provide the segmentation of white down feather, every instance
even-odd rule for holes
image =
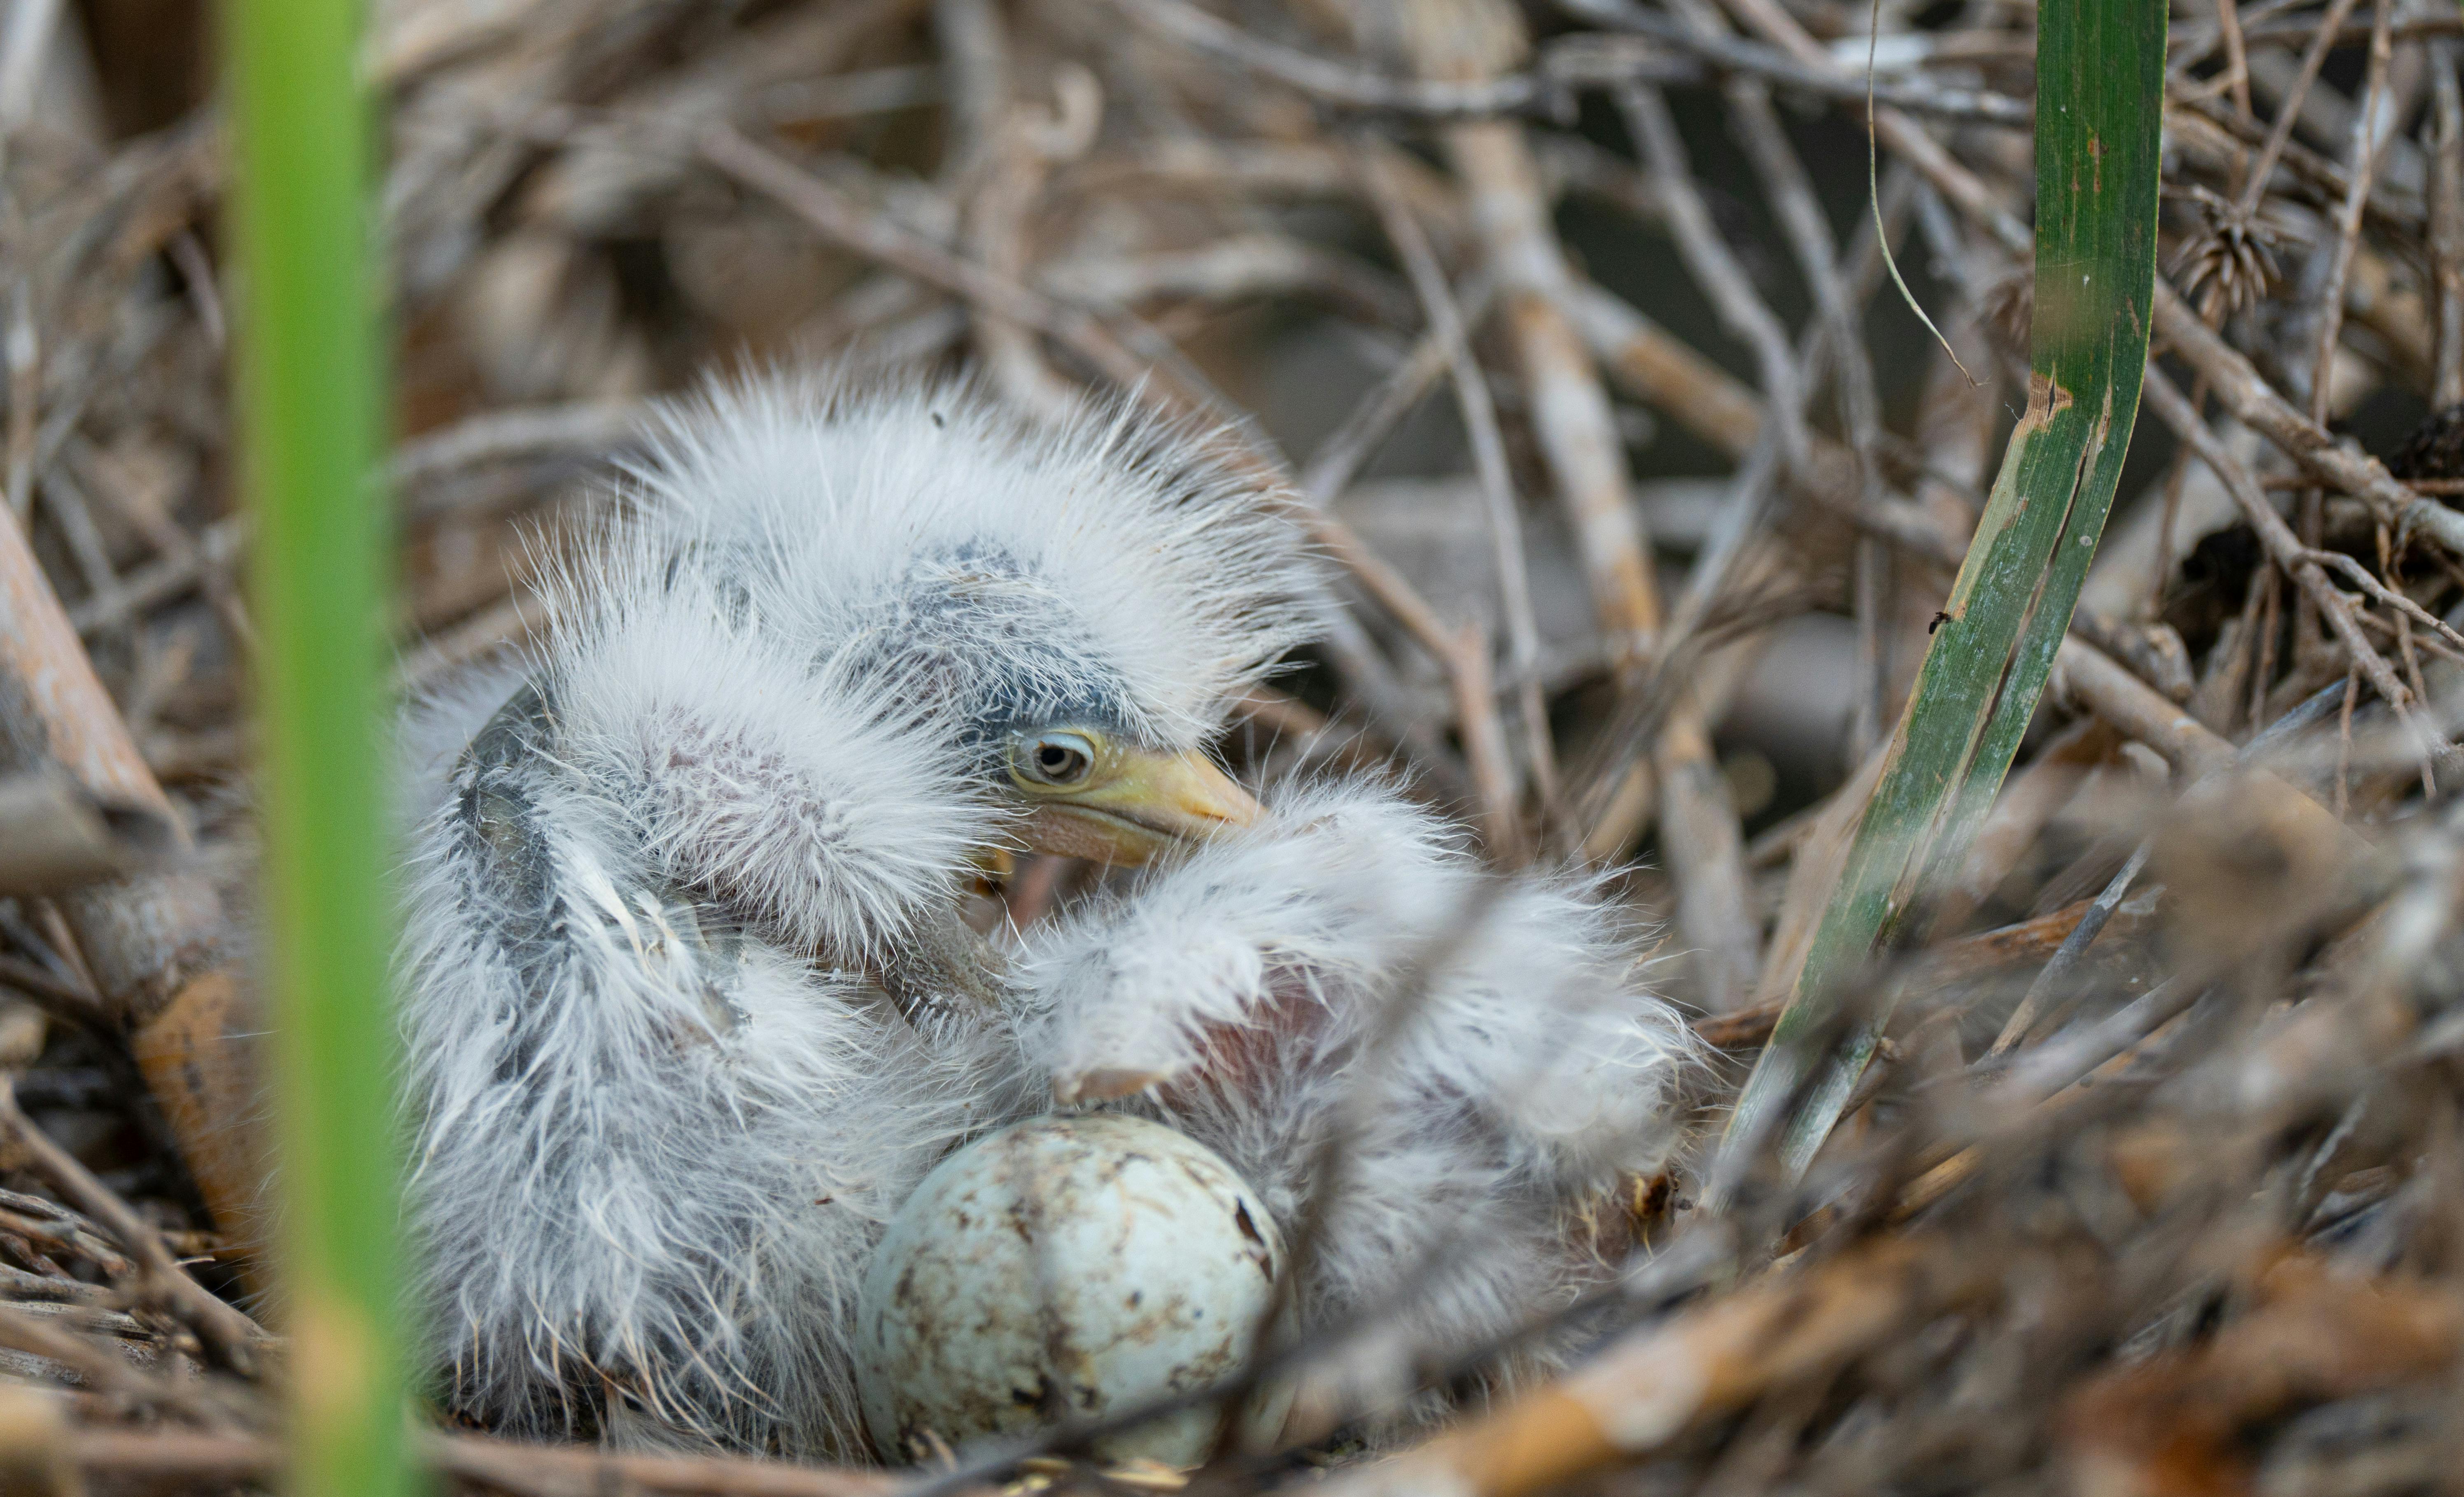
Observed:
[[[964,383],[851,390],[825,374],[728,384],[669,412],[621,510],[547,580],[556,626],[521,661],[484,669],[415,711],[404,733],[410,836],[401,968],[415,1156],[411,1199],[438,1391],[453,1406],[512,1432],[860,1457],[847,1344],[855,1288],[883,1222],[942,1153],[982,1129],[1049,1105],[1049,1082],[1109,1068],[1178,1077],[1141,1104],[1225,1153],[1293,1228],[1324,1132],[1353,1088],[1370,1088],[1360,1143],[1302,1305],[1319,1326],[1377,1307],[1436,1249],[1444,1262],[1395,1324],[1397,1354],[1465,1345],[1567,1297],[1586,1268],[1553,1236],[1564,1212],[1623,1173],[1658,1167],[1694,1053],[1683,1024],[1633,980],[1634,948],[1579,886],[1523,880],[1488,906],[1382,1062],[1361,1052],[1393,972],[1432,951],[1481,880],[1457,832],[1382,788],[1355,783],[1273,789],[1268,818],[1038,934],[1019,972],[1015,1010],[918,1031],[867,976],[923,923],[948,919],[969,852],[1007,835],[974,737],[987,714],[1099,699],[1151,745],[1194,747],[1221,723],[1224,702],[1312,629],[1323,593],[1280,498],[1216,467],[1201,441],[1115,407],[1058,429],[1020,422]],[[1210,1055],[1244,1043],[1252,1069],[1208,1073]]]

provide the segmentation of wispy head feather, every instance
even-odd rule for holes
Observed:
[[[1324,605],[1322,580],[1278,494],[1224,467],[1204,432],[1162,422],[1123,402],[1097,403],[1070,421],[1043,426],[1001,408],[973,381],[862,386],[827,371],[718,383],[665,410],[646,456],[628,470],[643,518],[673,535],[683,553],[737,588],[766,627],[946,693],[950,705],[978,721],[1046,719],[1092,710],[1150,746],[1190,748],[1220,726],[1225,702],[1317,628]]]

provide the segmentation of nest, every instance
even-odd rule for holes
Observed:
[[[1229,753],[1245,772],[1389,771],[1471,824],[1500,866],[1587,862],[1668,936],[1662,974],[1737,1081],[1758,1061],[1813,1073],[1828,1032],[1765,1056],[2024,391],[2028,280],[2000,226],[2030,200],[2033,15],[2008,3],[1883,12],[1880,194],[1864,198],[1862,6],[1274,0],[792,0],[714,7],[668,0],[395,0],[377,22],[368,64],[391,109],[384,199],[396,297],[404,692],[521,640],[542,618],[523,580],[658,396],[744,362],[979,363],[1005,400],[1041,411],[1106,384],[1233,426],[1342,569],[1352,615],[1300,671],[1244,700]],[[2166,337],[2123,495],[2036,726],[1960,875],[1844,1008],[1893,1016],[1841,1123],[1801,1173],[1711,1110],[1689,1169],[1602,1205],[1633,1250],[1617,1281],[1532,1331],[1589,1348],[1560,1381],[1495,1398],[1391,1460],[1327,1440],[1196,1473],[1093,1471],[1071,1451],[921,1477],[929,1486],[1285,1486],[1327,1464],[1358,1490],[2409,1492],[2449,1487],[2464,1455],[2463,1039],[2464,562],[2439,507],[2464,490],[2464,113],[2453,8],[2354,9],[2189,4],[2170,42],[2162,266],[2209,329]],[[0,41],[0,1486],[24,1491],[253,1489],[279,1476],[274,1415],[290,1357],[249,1245],[255,1104],[224,1037],[243,1029],[251,641],[225,366],[230,286],[213,244],[225,167],[193,26],[39,4]],[[899,1490],[908,1478],[725,1458],[623,1456],[426,1429],[421,1459],[462,1490],[844,1493]],[[1092,881],[1056,859],[1007,885],[1012,916],[1031,921]],[[1882,288],[1884,236],[1948,340],[1938,348]]]

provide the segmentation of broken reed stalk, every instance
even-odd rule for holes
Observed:
[[[261,1176],[246,1119],[251,1112],[245,1069],[232,1035],[253,1029],[235,976],[221,964],[225,916],[210,882],[175,862],[188,848],[187,833],[132,738],[13,517],[0,517],[0,768],[33,770],[55,765],[97,801],[133,807],[160,818],[173,868],[65,892],[58,906],[99,991],[99,1022],[122,1029],[209,1212],[226,1233],[244,1234]]]
[[[2030,397],[1906,708],[1790,1003],[1729,1120],[1715,1193],[1731,1186],[1745,1148],[1768,1134],[1808,1079],[1797,1070],[1807,1041],[1836,1024],[1852,981],[1877,954],[1922,938],[1922,921],[1989,812],[2041,694],[2111,503],[2135,418],[2152,316],[2166,12],[2154,0],[2057,1],[2039,5],[2036,253]],[[1862,1016],[1820,1068],[1778,1140],[1784,1170],[1800,1174],[1841,1116],[1879,1044],[1887,1009]]]
[[[224,9],[225,53],[231,75],[235,247],[248,277],[239,376],[246,491],[255,521],[253,597],[260,613],[267,952],[273,992],[283,1198],[279,1258],[290,1351],[294,1491],[387,1497],[412,1490],[406,1449],[393,1031],[387,975],[390,936],[383,782],[390,526],[379,460],[383,393],[377,328],[378,262],[369,248],[368,102],[358,88],[359,8],[333,0],[239,0]]]

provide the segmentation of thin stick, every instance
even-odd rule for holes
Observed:
[[[1401,110],[1431,116],[1485,116],[1515,112],[1531,105],[1541,95],[1536,79],[1525,73],[1466,81],[1412,78],[1367,73],[1256,37],[1181,0],[1136,0],[1120,6],[1135,21],[1168,33],[1186,45],[1324,99],[1357,107]]]
[[[2062,985],[2084,958],[2087,951],[2103,930],[2151,856],[2153,839],[2144,841],[2089,907],[2087,912],[2041,970],[1979,1063],[1999,1058],[2022,1042],[2036,1024]]]
[[[2430,162],[2428,250],[2431,265],[2435,333],[2431,407],[2439,411],[2464,403],[2464,88],[2456,77],[2464,49],[2443,39],[2430,47],[2431,141],[2426,153]]]
[[[2300,106],[2315,79],[2338,31],[2356,0],[2332,0],[2304,55],[2298,77],[2278,110],[2277,117],[2234,205],[2236,216],[2246,222],[2255,214],[2276,163],[2283,151],[2300,111]]]
[[[15,1103],[13,1080],[0,1073],[0,1128],[23,1153],[33,1170],[81,1212],[109,1229],[141,1269],[137,1292],[195,1332],[216,1362],[247,1376],[256,1375],[259,1347],[266,1334],[245,1314],[197,1285],[173,1260],[158,1233],[70,1155],[33,1124]]]
[[[1543,807],[1553,806],[1557,797],[1557,770],[1539,677],[1540,643],[1530,597],[1529,573],[1504,443],[1485,380],[1471,355],[1462,316],[1426,237],[1397,187],[1380,148],[1372,143],[1358,153],[1363,183],[1429,317],[1431,330],[1444,349],[1485,498],[1512,668],[1519,677],[1518,696],[1530,766]]]
[[[1450,365],[1448,346],[1433,325],[1417,340],[1403,359],[1358,403],[1304,465],[1294,484],[1305,497],[1322,508],[1332,503],[1352,483],[1354,477]],[[1476,279],[1459,299],[1462,323],[1466,333],[1481,324],[1493,298],[1494,280],[1485,276]]]
[[[1077,352],[1116,384],[1135,389],[1158,373],[1133,355],[1092,313],[1052,300],[969,259],[962,258],[880,214],[868,211],[845,193],[734,130],[721,125],[701,137],[701,152],[727,176],[776,200],[823,234],[857,252],[1003,319],[1037,329]]]
[[[2270,505],[2248,472],[2225,450],[2161,371],[2152,367],[2146,373],[2144,397],[2157,413],[2218,477],[2254,527],[2277,565],[2303,590],[2351,653],[2354,664],[2420,737],[2420,750],[2426,758],[2436,739],[2412,711],[2412,694],[2356,625],[2350,601],[2329,583],[2319,561]]]
[[[1469,1497],[1511,1497],[1547,1490],[1595,1469],[1646,1458],[1708,1420],[1749,1405],[1776,1384],[1804,1381],[2000,1283],[1998,1268],[1938,1244],[1903,1237],[1875,1239],[1796,1275],[1774,1276],[1620,1337],[1573,1374],[1384,1463],[1345,1473],[1318,1486],[1322,1497],[1394,1497],[1441,1492]]]
[[[1446,134],[1449,152],[1466,187],[1486,266],[1498,283],[1507,331],[1529,401],[1532,428],[1573,535],[1603,633],[1620,658],[1640,653],[1662,621],[1650,542],[1633,507],[1626,456],[1598,371],[1562,307],[1571,276],[1529,147],[1520,128],[1507,121],[1487,121],[1455,127]]]
[[[72,1334],[51,1316],[39,1316],[15,1306],[0,1304],[0,1347],[44,1358],[67,1368],[95,1392],[135,1407],[165,1409],[208,1427],[265,1421],[234,1398],[216,1396],[225,1390],[190,1381],[179,1382],[134,1368],[121,1354],[88,1337]]]
[[[2271,441],[2318,481],[2358,497],[2400,530],[2427,536],[2453,556],[2464,557],[2464,515],[2414,493],[2392,477],[2378,460],[2343,444],[2283,399],[2243,356],[2211,332],[2160,275],[2155,285],[2154,313],[2157,333],[2176,356],[2208,378],[2225,410]]]
[[[2390,0],[2376,0],[2365,86],[2359,107],[2355,110],[2347,167],[2351,182],[2336,221],[2336,236],[2325,284],[2315,303],[2319,325],[2310,359],[2310,421],[2322,427],[2327,423],[2333,361],[2341,338],[2345,289],[2359,243],[2364,210],[2385,140],[2393,136],[2392,121],[2383,120],[2391,47],[2388,33],[2392,11]],[[2294,100],[2287,100],[2286,117],[2294,112]]]
[[[390,482],[403,492],[437,487],[478,468],[579,454],[598,456],[638,439],[652,408],[647,403],[624,399],[492,410],[422,434],[396,447],[390,461]],[[416,520],[451,506],[409,499],[405,505],[405,518]]]
[[[1782,455],[1791,470],[1804,465],[1810,444],[1803,426],[1804,403],[1795,352],[1787,331],[1757,292],[1718,231],[1692,175],[1685,148],[1661,92],[1642,84],[1618,89],[1614,98],[1662,197],[1664,214],[1674,239],[1694,279],[1712,302],[1725,327],[1753,352],[1763,385],[1764,407],[1775,423]]]
[[[2253,116],[2246,45],[2240,22],[2237,0],[2215,0],[2218,32],[2227,55],[2227,86],[2233,98],[2236,113],[2246,120]]]

